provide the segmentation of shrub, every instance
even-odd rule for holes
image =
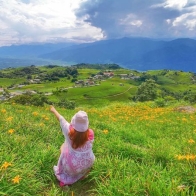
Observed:
[[[165,100],[163,98],[159,98],[155,100],[155,102],[156,106],[160,107],[164,107],[166,104]]]
[[[147,101],[152,101],[156,99],[157,95],[157,85],[155,81],[151,79],[150,79],[148,80],[147,80],[141,84],[138,88],[138,90],[136,94],[135,99],[137,101],[142,101],[140,102]]]
[[[184,97],[183,98],[184,100],[190,102],[192,104],[196,103],[196,93],[189,91],[191,92],[186,92]]]
[[[34,95],[30,94],[22,94],[24,95],[20,95],[13,97],[15,98],[10,99],[10,101],[24,105],[29,105],[40,106],[44,106],[45,103],[47,103],[48,105],[49,101],[48,103],[48,98],[46,96],[38,94]]]
[[[67,99],[63,99],[61,100],[56,104],[60,107],[66,108],[69,109],[75,109],[75,102],[66,100]]]

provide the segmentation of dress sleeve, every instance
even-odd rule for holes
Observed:
[[[65,137],[66,139],[68,137],[69,127],[70,124],[67,122],[63,116],[60,116],[59,120],[60,122],[60,124],[63,134]]]
[[[94,140],[94,133],[92,129],[89,129],[89,134],[88,138],[92,143]]]

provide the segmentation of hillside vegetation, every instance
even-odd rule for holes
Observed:
[[[96,65],[82,63],[68,67],[54,65],[42,66],[34,66],[4,69],[0,71],[0,83],[3,90],[1,94],[5,94],[7,97],[11,97],[20,94],[28,93],[43,96],[48,95],[44,100],[48,100],[46,103],[60,104],[65,101],[70,101],[77,106],[83,105],[88,106],[94,106],[107,105],[112,102],[117,101],[127,102],[131,100],[136,101],[146,101],[146,97],[149,93],[150,89],[154,91],[154,95],[147,100],[163,99],[165,103],[169,100],[185,100],[195,104],[196,100],[196,75],[191,72],[186,72],[174,70],[150,70],[146,72],[140,72],[133,70],[124,69],[115,64],[94,64]],[[140,90],[140,94],[138,94],[138,89],[143,85],[144,87]],[[150,86],[153,79],[154,85],[153,89]],[[103,74],[111,74],[111,76]]]
[[[196,115],[194,106],[196,99],[195,74],[190,72],[163,70],[141,72],[121,68],[115,65],[99,65],[95,68],[91,65],[80,65],[68,67],[54,66],[9,68],[0,71],[1,97],[6,98],[0,102],[0,195],[18,196],[25,195],[52,196],[56,195],[69,196],[92,196],[96,195],[127,196],[133,195],[144,196],[148,195],[161,196],[165,195],[174,196],[183,196],[187,195],[196,196],[196,169]],[[52,169],[57,163],[60,152],[59,148],[64,141],[59,124],[56,119],[49,111],[49,104],[54,104],[62,115],[69,121],[78,110],[84,110],[89,114],[90,126],[95,132],[95,139],[93,150],[96,157],[95,163],[87,178],[76,183],[69,187],[60,188]],[[192,105],[192,109],[187,112],[178,106],[189,106]],[[19,96],[12,94],[22,92]],[[95,81],[94,77],[102,77]],[[86,84],[87,79],[90,83]]]
[[[54,116],[49,111],[49,107],[22,106],[22,105],[6,103],[0,104],[0,142],[1,146],[0,155],[0,195],[16,196],[49,195],[68,195],[80,196],[107,195],[119,196],[130,195],[154,195],[158,196],[167,195],[173,196],[180,195],[189,195],[194,196],[196,192],[195,181],[196,172],[195,168],[196,160],[196,117],[195,113],[184,113],[176,111],[173,107],[164,107],[166,108],[153,107],[152,102],[145,102],[145,104],[134,104],[133,102],[128,104],[117,103],[106,107],[92,108],[79,107],[74,110],[70,110],[59,108],[60,113],[70,120],[74,113],[80,109],[84,110],[89,114],[90,126],[95,131],[95,140],[93,149],[96,157],[95,163],[88,177],[83,180],[76,183],[69,187],[60,188],[58,182],[53,173],[53,167],[57,162],[60,153],[59,149],[64,140],[60,127]]]

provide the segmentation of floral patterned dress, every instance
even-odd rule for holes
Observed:
[[[90,128],[88,141],[81,147],[73,150],[72,145],[71,147],[72,142],[69,138],[68,134],[71,127],[70,123],[68,123],[61,115],[60,118],[60,124],[64,137],[65,135],[65,140],[64,144],[62,148],[61,154],[59,158],[57,166],[54,166],[54,171],[55,175],[59,181],[65,183],[63,184],[69,185],[74,183],[86,175],[90,170],[94,162],[95,158],[94,153],[93,155],[92,147],[94,139],[94,132]]]

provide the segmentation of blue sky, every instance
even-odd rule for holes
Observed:
[[[146,37],[158,39],[163,39],[168,38],[172,39],[184,37],[192,38],[196,38],[196,0],[0,0],[0,46],[16,44],[55,42],[75,42],[79,43],[90,42],[106,39],[112,39],[125,37]]]

